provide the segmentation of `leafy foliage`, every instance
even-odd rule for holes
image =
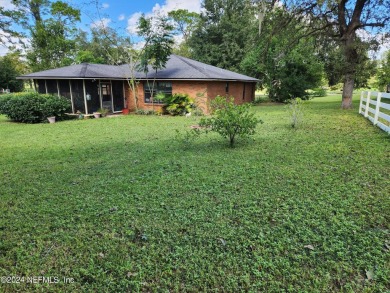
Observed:
[[[287,105],[287,109],[290,115],[291,123],[291,127],[294,128],[298,128],[298,127],[302,122],[304,110],[303,109],[304,102],[303,100],[299,98],[294,98],[296,99],[289,100]]]
[[[141,54],[141,58],[139,66],[140,69],[147,74],[149,71],[149,65],[156,72],[164,68],[172,51],[172,47],[174,43],[172,32],[173,28],[166,17],[160,16],[153,18],[148,18],[144,16],[141,16],[138,23],[138,32],[139,36],[143,37],[145,41],[145,45],[142,53]]]
[[[185,9],[177,9],[179,10],[169,11],[168,15],[170,19],[173,23],[176,33],[182,35],[183,41],[175,46],[172,50],[178,55],[191,58],[192,54],[191,49],[188,43],[188,41],[198,24],[200,20],[200,15],[194,12],[190,12]]]
[[[25,93],[12,94],[8,94],[0,96],[0,114],[4,114],[10,119],[17,122],[30,123],[46,122],[47,117],[55,116],[57,118],[61,119],[65,118],[65,113],[71,111],[71,106],[70,101],[64,98],[53,95],[44,94],[40,94],[32,92],[28,93],[24,92]]]
[[[123,64],[130,63],[131,43],[130,38],[119,35],[117,31],[109,27],[97,26],[91,29],[91,33],[90,37],[86,32],[80,30],[77,35],[76,39],[77,47],[77,54],[75,58],[76,63],[82,63],[84,62],[102,64],[118,65]]]
[[[174,116],[177,115],[183,115],[192,111],[194,105],[194,101],[190,98],[188,94],[174,93],[176,94],[170,95],[164,95],[162,98],[163,103],[164,101],[163,110],[164,112]],[[156,98],[160,99],[157,94]]]
[[[168,18],[160,15],[153,18],[142,15],[139,19],[138,24],[138,35],[144,39],[145,43],[144,47],[139,55],[140,59],[137,67],[145,73],[146,77],[148,76],[149,68],[150,66],[154,71],[154,75],[152,88],[154,88],[155,83],[158,70],[164,69],[172,52],[172,47],[174,43],[172,31],[173,31],[173,26],[169,23]],[[153,110],[154,110],[154,94],[153,90],[151,98]],[[149,87],[149,80],[147,80],[148,85]]]
[[[18,80],[15,78],[23,73],[20,71],[19,64],[20,61],[17,55],[16,59],[14,54],[8,54],[5,56],[0,58],[0,88],[8,89],[12,92],[18,92],[23,90],[23,85],[24,85],[22,80]]]
[[[218,96],[211,101],[212,118],[202,118],[199,125],[217,133],[229,140],[230,147],[233,147],[237,136],[246,137],[254,135],[257,125],[263,122],[254,116],[250,111],[251,104],[246,104],[238,105],[234,104],[234,97],[227,98],[222,96]]]
[[[267,22],[263,25],[262,34],[256,37],[256,44],[247,53],[241,64],[246,73],[260,79],[260,86],[266,88],[271,101],[281,102],[298,97],[305,99],[309,97],[307,90],[313,88],[318,87],[321,83],[323,72],[323,64],[316,54],[314,49],[316,44],[314,39],[309,39],[304,42],[295,42],[291,37],[302,24],[289,13],[282,9],[276,8],[267,15]]]
[[[378,86],[382,91],[386,91],[388,89],[386,88],[390,86],[390,51],[387,51],[385,55],[385,57],[381,62],[380,67],[378,71]]]
[[[80,19],[80,11],[69,4],[62,1],[20,0],[14,0],[13,3],[18,11],[23,12],[23,16],[18,19],[17,23],[30,33],[29,44],[26,44],[27,50],[27,59],[32,70],[37,71],[68,65],[72,63],[74,56],[75,43],[74,36],[76,32],[75,25]]]
[[[249,0],[205,0],[203,4],[203,10],[200,17],[201,19],[189,38],[188,43],[191,49],[192,58],[216,66],[226,69],[240,72],[240,64],[246,52],[250,39],[252,23],[256,20],[253,13],[253,7]]]

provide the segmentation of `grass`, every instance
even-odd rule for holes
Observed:
[[[340,111],[340,96],[313,99],[306,104],[305,123],[296,130],[290,129],[285,107],[278,105],[257,106],[254,110],[265,123],[259,126],[253,141],[239,142],[236,148],[230,149],[225,141],[212,134],[202,137],[185,147],[176,138],[175,128],[183,131],[197,122],[196,118],[140,116],[131,116],[34,125],[17,124],[0,117],[0,276],[40,276],[61,278],[57,284],[38,283],[0,284],[1,292],[122,292],[150,291],[267,292],[384,292],[390,290],[390,257],[389,136],[373,126],[357,112],[357,99],[353,111]],[[73,278],[74,283],[64,284],[62,277]]]

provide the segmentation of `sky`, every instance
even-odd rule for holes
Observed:
[[[103,0],[99,0],[99,2],[88,0],[68,0],[67,2],[76,8],[80,9],[81,13],[81,23],[77,26],[81,29],[88,32],[92,26],[109,26],[116,29],[121,34],[126,34],[131,36],[136,39],[136,27],[138,19],[143,12],[147,17],[157,13],[164,14],[168,13],[170,11],[180,9],[186,9],[192,12],[200,12],[201,8],[201,0],[129,0],[125,1]],[[0,6],[10,9],[12,7],[11,0],[0,0]],[[7,51],[7,48],[0,46],[0,56],[5,55]]]

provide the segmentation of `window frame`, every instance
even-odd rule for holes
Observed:
[[[147,104],[152,104],[152,102],[151,98],[153,94],[155,95],[159,93],[163,93],[165,94],[172,95],[172,82],[170,81],[155,81],[154,86],[154,88],[153,86],[153,82],[149,82],[145,81],[143,87],[144,85],[144,103]],[[154,99],[153,102],[155,104],[162,104],[164,103],[160,100]],[[168,86],[161,86],[164,84],[168,84]],[[151,91],[152,86],[153,88]]]

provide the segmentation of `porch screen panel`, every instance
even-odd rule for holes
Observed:
[[[84,95],[83,92],[83,84],[82,80],[73,80],[71,81],[73,100],[74,104],[74,108],[75,112],[80,111],[81,113],[85,113]]]
[[[70,87],[69,82],[68,80],[58,80],[58,83],[60,92],[60,96],[64,97],[72,103],[70,91]]]
[[[123,85],[123,81],[112,81],[113,102],[114,106],[114,111],[122,111],[123,107],[124,109],[124,104]]]
[[[61,96],[67,98],[65,99],[71,100],[70,90],[69,81],[67,80],[60,80],[58,81],[60,93]]]
[[[87,98],[88,112],[91,113],[96,112],[100,107],[100,103],[99,88],[99,82],[97,81],[85,80],[85,85]]]
[[[58,95],[57,82],[57,80],[46,80],[46,82],[48,94]]]
[[[37,86],[38,93],[42,94],[46,94],[45,80],[39,80],[41,79],[37,80],[37,82],[38,88]]]

